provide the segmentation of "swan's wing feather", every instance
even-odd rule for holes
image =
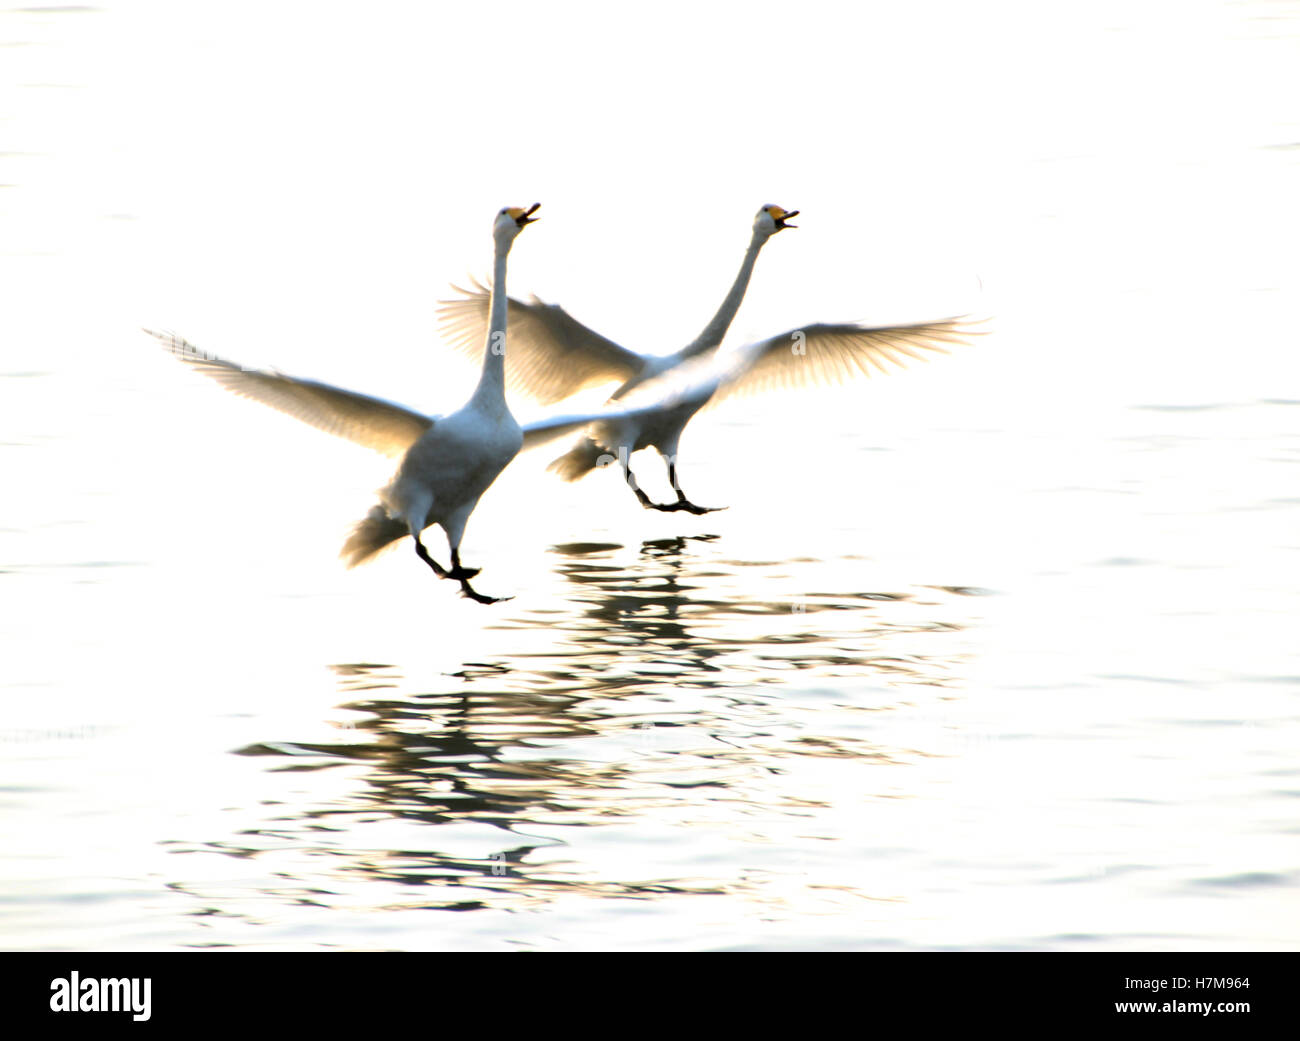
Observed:
[[[552,416],[523,426],[523,450],[527,450],[566,434],[571,431],[599,423],[627,420],[639,421],[659,413],[677,403],[677,395],[669,394],[637,407],[616,409],[608,408],[592,412]]]
[[[888,326],[869,326],[856,323],[818,323],[791,330],[727,353],[728,375],[723,379],[713,403],[735,395],[839,383],[855,376],[889,372],[914,360],[927,360],[988,331],[966,317],[941,320]]]
[[[642,372],[647,360],[586,327],[558,305],[545,303],[536,297],[527,302],[509,296],[506,353],[507,382],[513,388],[545,404],[555,403],[589,386],[615,381],[623,382]],[[438,308],[441,333],[450,345],[473,359],[481,358],[490,321],[490,290],[475,280],[469,290],[452,286],[460,296],[440,302]]]
[[[604,411],[599,413],[571,414],[552,417],[524,425],[522,450],[527,450],[548,442],[571,431],[585,427],[597,422],[623,416],[622,412]]]
[[[522,450],[526,451],[561,436],[570,431],[584,427],[606,416],[602,415],[584,414],[556,416],[524,425]]]
[[[236,364],[208,354],[176,335],[145,330],[161,342],[172,354],[192,368],[210,377],[235,394],[261,402],[326,432],[349,440],[392,457],[399,457],[430,428],[433,419],[393,403],[313,381],[298,379],[274,372],[246,369]]]

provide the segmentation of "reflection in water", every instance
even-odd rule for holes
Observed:
[[[438,691],[408,690],[398,666],[371,663],[334,666],[348,711],[364,717],[331,742],[265,740],[240,751],[277,762],[276,772],[352,771],[344,790],[309,797],[227,841],[172,845],[177,852],[216,851],[243,858],[270,857],[293,882],[294,899],[329,905],[333,899],[388,909],[528,908],[568,895],[632,897],[669,894],[726,894],[772,904],[770,871],[736,869],[735,843],[787,843],[789,833],[824,827],[845,782],[863,798],[897,797],[897,785],[870,771],[907,769],[919,757],[879,727],[882,714],[940,699],[961,663],[966,589],[917,587],[911,592],[809,592],[781,597],[786,562],[761,563],[724,559],[715,536],[649,540],[628,564],[613,562],[624,546],[589,543],[557,546],[555,606],[502,619],[501,627],[550,632],[552,648],[463,667]],[[838,777],[833,785],[810,779],[801,761]],[[414,903],[388,886],[423,887]]]

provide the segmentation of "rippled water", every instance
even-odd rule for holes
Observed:
[[[1295,339],[1300,4],[1210,4],[1109,6],[1047,20],[1036,7],[999,3],[973,24],[871,23],[895,41],[886,69],[755,84],[768,112],[801,111],[796,140],[832,139],[852,97],[868,98],[933,48],[958,65],[866,117],[876,137],[856,170],[760,172],[727,160],[771,118],[746,112],[713,171],[688,184],[666,154],[619,182],[574,163],[561,136],[599,133],[615,160],[642,157],[640,136],[578,105],[583,84],[553,70],[570,16],[541,26],[515,80],[485,87],[485,106],[518,104],[518,83],[531,83],[512,170],[448,171],[439,158],[492,144],[443,97],[461,71],[419,67],[404,17],[322,15],[287,76],[273,60],[300,27],[289,17],[248,34],[244,14],[184,19],[162,4],[9,10],[0,15],[13,103],[0,163],[7,285],[0,381],[3,829],[0,943],[19,949],[362,948],[1290,949],[1300,932],[1299,714],[1300,376]],[[474,376],[437,350],[430,307],[447,279],[485,266],[491,213],[535,194],[546,207],[512,254],[511,287],[547,293],[633,346],[695,333],[737,264],[749,213],[769,195],[807,215],[766,250],[738,331],[768,331],[885,295],[922,310],[970,300],[969,272],[978,267],[996,333],[927,369],[793,401],[760,398],[700,416],[682,445],[681,480],[694,500],[730,508],[704,517],[644,513],[608,471],[566,488],[543,471],[549,454],[521,458],[487,495],[471,523],[464,554],[484,592],[515,598],[488,608],[461,601],[402,548],[353,573],[336,564],[337,545],[387,476],[384,461],[228,396],[156,354],[137,326],[170,322],[204,347],[436,409],[456,408]],[[684,149],[708,138],[695,100],[721,89],[695,80],[669,107]],[[835,14],[810,9],[800,46],[838,48]],[[491,31],[474,15],[446,27],[472,64]],[[649,58],[634,58],[612,104],[640,104]],[[699,21],[687,49],[760,31]],[[1167,85],[1208,67],[1232,72],[1177,97]],[[931,148],[969,164],[959,184],[929,161]],[[375,77],[336,80],[338,47]],[[664,491],[657,461],[637,468],[655,495]],[[1094,64],[1108,76],[1086,91],[1073,74]],[[425,144],[404,116],[433,109]],[[718,56],[721,72],[744,64],[741,45]],[[918,141],[922,123],[956,137]],[[978,97],[947,102],[958,80]]]

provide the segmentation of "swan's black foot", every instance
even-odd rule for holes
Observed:
[[[512,599],[514,597],[492,597],[481,594],[474,590],[466,579],[461,579],[461,589],[462,595],[479,603],[484,604],[490,604],[497,603]],[[473,573],[477,574],[477,570]]]
[[[664,512],[686,511],[696,515],[700,515],[727,509],[727,507],[703,507],[692,503],[685,499],[681,499],[671,504],[661,504],[648,501],[642,505]]]
[[[656,503],[642,490],[638,487],[635,491],[638,500],[644,508],[667,512],[687,511],[698,515],[725,509],[727,507],[714,508],[698,506],[688,501],[684,497],[670,504]]]

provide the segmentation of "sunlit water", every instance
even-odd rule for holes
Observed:
[[[565,70],[590,39],[559,15],[494,51],[494,15],[426,25],[419,14],[264,20],[251,9],[186,20],[165,4],[4,11],[0,418],[4,809],[0,942],[15,949],[564,949],[583,948],[1293,949],[1300,933],[1300,706],[1300,383],[1297,347],[1300,4],[1125,4],[1046,18],[1036,5],[990,4],[975,22],[872,23],[859,34],[888,37],[884,69],[798,66],[751,84],[753,108],[717,86],[748,66],[766,24],[696,23],[683,48],[717,67],[664,97],[650,56],[634,57],[608,97]],[[974,306],[995,314],[994,334],[924,369],[820,394],[729,403],[692,425],[679,464],[691,498],[729,509],[702,517],[643,512],[611,471],[566,488],[545,472],[546,450],[520,459],[482,500],[463,550],[482,591],[515,598],[487,608],[458,599],[403,547],[352,573],[335,560],[343,535],[388,476],[385,461],[229,396],[160,355],[137,326],[171,324],[205,348],[443,411],[460,405],[475,374],[438,349],[431,307],[447,280],[486,268],[494,209],[539,198],[545,207],[512,254],[511,288],[545,293],[634,347],[671,349],[699,330],[732,275],[756,205],[774,200],[806,215],[767,247],[736,332],[761,334],[819,317],[914,317]],[[841,13],[802,11],[796,54],[839,53]],[[458,95],[488,52],[514,63],[510,75],[476,79],[472,119]],[[516,122],[510,155],[497,164],[496,109]],[[668,125],[654,155],[625,119]],[[790,169],[754,171],[751,157],[788,147]],[[669,494],[657,459],[637,466],[652,495]],[[697,175],[679,161],[712,142],[718,151]],[[601,170],[571,153],[601,142]],[[586,75],[620,72],[602,55]]]

